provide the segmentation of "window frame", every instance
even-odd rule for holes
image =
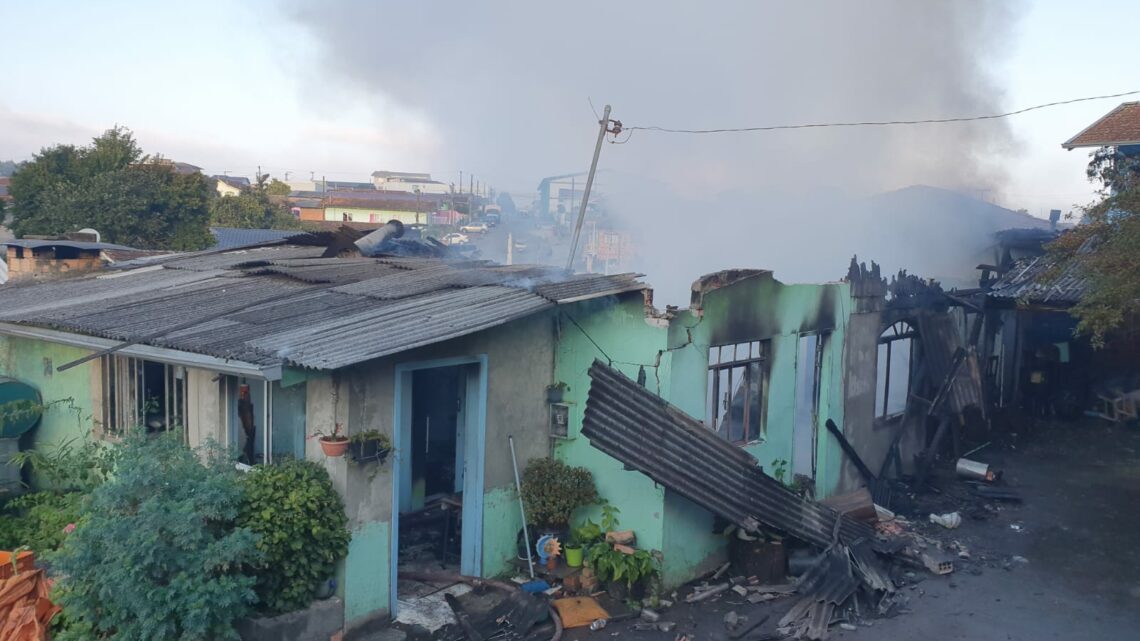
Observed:
[[[916,339],[920,337],[913,323],[906,320],[897,320],[881,332],[877,342],[877,346],[886,346],[885,357],[880,359],[878,350],[876,356],[876,368],[885,366],[882,391],[878,387],[878,379],[876,376],[875,403],[875,410],[874,417],[879,420],[889,420],[905,414],[907,402],[911,393],[912,377],[914,371]],[[906,390],[902,409],[894,412],[889,411],[889,403],[891,396],[891,365],[893,361],[892,355],[894,344],[904,340],[908,341],[908,357],[906,377]]]
[[[710,345],[708,351],[708,365],[706,379],[706,427],[728,442],[742,446],[763,441],[766,437],[766,426],[771,340],[753,340],[746,342]],[[728,422],[718,426],[717,422],[721,419],[721,406],[726,403],[731,404],[733,400],[733,372],[738,369],[743,370],[745,378],[744,387],[746,391],[744,402],[744,414],[741,419],[740,439],[733,439],[730,408],[726,408]],[[755,434],[749,433],[753,422],[750,415],[750,396],[753,389],[757,389],[756,410],[759,415],[755,423]],[[723,394],[721,390],[721,372],[727,372],[729,392]],[[731,356],[724,358],[724,348],[731,348]],[[754,386],[753,375],[758,375],[760,379]],[[741,348],[745,349],[745,357],[739,356]]]
[[[189,388],[187,367],[121,354],[106,354],[99,359],[101,400],[99,432],[103,437],[120,438],[130,429],[141,426],[150,431],[146,425],[147,387],[147,366],[160,366],[162,370],[161,387],[163,426],[162,431],[180,430],[184,440],[188,438]]]

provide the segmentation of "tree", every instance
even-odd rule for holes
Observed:
[[[1102,199],[1084,210],[1083,223],[1063,234],[1048,249],[1054,263],[1052,275],[1058,275],[1070,267],[1077,269],[1087,282],[1085,295],[1070,311],[1078,320],[1077,333],[1089,336],[1095,345],[1103,346],[1107,334],[1140,311],[1140,166],[1135,158],[1123,155],[1115,148],[1103,148],[1093,153],[1088,171],[1089,179],[1103,183]]]
[[[116,127],[96,138],[86,147],[59,145],[43,150],[13,175],[9,190],[12,197],[12,229],[17,235],[38,234],[61,234],[87,227],[98,229],[106,241],[149,249],[193,250],[205,248],[213,242],[208,230],[210,182],[199,173],[183,174],[175,172],[171,166],[145,156],[128,129]]]
[[[177,432],[151,437],[137,429],[120,445],[114,476],[93,491],[75,531],[66,538],[62,550],[51,557],[58,579],[55,598],[64,607],[67,630],[55,638],[136,641],[151,639],[198,641],[238,638],[231,623],[248,612],[255,601],[255,578],[247,569],[260,561],[255,532],[235,525],[242,503],[241,479],[231,463],[216,452],[206,454],[204,464],[197,453],[182,443]]]
[[[292,191],[291,187],[286,183],[275,178],[273,178],[266,188],[266,192],[272,196],[288,196]]]
[[[0,177],[5,177],[10,176],[19,168],[19,164],[12,160],[5,161],[0,161]]]
[[[288,187],[285,183],[276,180],[268,184],[268,175],[259,174],[255,183],[250,189],[235,196],[222,197],[215,195],[210,202],[210,222],[213,226],[259,229],[301,229],[300,222],[292,216],[283,197],[271,193],[274,183]]]

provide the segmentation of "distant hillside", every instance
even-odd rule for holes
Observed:
[[[11,160],[5,161],[0,161],[0,177],[6,177],[10,176],[14,173],[18,166],[16,162]]]

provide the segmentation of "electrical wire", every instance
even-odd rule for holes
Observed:
[[[657,126],[625,126],[626,131],[641,130],[668,133],[696,134],[732,133],[817,128],[911,125],[979,121],[1005,118],[1037,110],[1058,106],[1082,102],[1122,97],[1140,94],[1140,89],[1121,93],[1084,97],[1041,104],[1013,111],[995,114],[972,116],[908,120],[838,122],[776,125],[733,128],[697,129],[682,129]]]

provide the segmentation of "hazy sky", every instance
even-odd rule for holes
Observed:
[[[530,191],[541,176],[577,170],[588,163],[595,120],[586,101],[613,102],[616,117],[631,123],[702,127],[853,118],[949,116],[1140,88],[1132,52],[1140,3],[1133,0],[986,2],[986,10],[904,10],[896,23],[891,2],[874,2],[866,23],[835,1],[794,11],[777,2],[715,12],[715,3],[564,3],[536,9],[541,3],[230,2],[206,0],[191,3],[0,0],[6,63],[0,88],[0,159],[25,159],[42,147],[61,142],[81,143],[116,122],[133,128],[145,150],[200,165],[208,172],[250,175],[258,165],[273,174],[364,181],[373,169],[423,170],[449,181],[471,171],[502,189]],[[843,161],[858,180],[837,182],[839,189],[872,192],[917,181],[984,190],[989,200],[1036,213],[1089,201],[1093,190],[1084,178],[1085,152],[1064,152],[1059,144],[1120,101],[1106,100],[1026,114],[994,128],[940,126],[888,134],[824,132],[743,135],[710,142],[639,132],[626,147],[606,146],[602,164],[668,181],[682,175],[693,190],[727,190],[749,181],[748,167],[766,145],[790,151],[775,170],[813,174],[834,145],[854,150],[857,157]],[[888,152],[904,145],[926,151],[912,160]],[[953,71],[938,68],[942,48]],[[911,62],[905,52],[920,49]]]

